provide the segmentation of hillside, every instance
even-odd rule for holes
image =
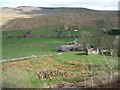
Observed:
[[[0,26],[1,26],[7,23],[9,20],[17,18],[29,18],[33,16],[31,15],[27,15],[23,13],[26,12],[31,12],[33,10],[39,10],[39,8],[35,7],[30,7],[22,6],[18,6],[20,7],[12,8],[10,7],[6,7],[0,8],[1,12],[0,13],[2,16],[2,18],[0,20]]]
[[[93,10],[82,8],[50,8],[21,6],[16,8],[10,8],[6,7],[2,8],[3,12],[3,16],[2,17],[4,22],[2,26],[3,27],[2,36],[2,53],[1,51],[2,58],[0,61],[2,65],[2,88],[61,88],[96,88],[103,87],[107,88],[107,87],[111,88],[120,87],[120,80],[118,80],[119,73],[120,69],[118,65],[118,59],[120,56],[120,45],[118,44],[120,35],[116,34],[120,29],[110,29],[118,26],[117,20],[118,16],[117,11],[101,11]],[[108,29],[100,29],[104,27]]]
[[[117,11],[100,11],[94,10],[83,8],[52,8],[34,7],[30,7],[23,6],[13,9],[19,11],[19,15],[31,16],[28,18],[21,17],[14,19],[10,20],[9,22],[4,24],[3,26],[3,30],[29,30],[27,29],[31,30],[43,27],[57,27],[55,28],[61,27],[61,26],[65,28],[65,29],[71,27],[71,26],[81,28],[96,28],[100,26],[100,25],[104,26],[108,28],[115,27],[117,27],[118,16]],[[3,22],[4,20],[5,16],[4,18],[3,16]],[[5,11],[4,8],[3,11]]]

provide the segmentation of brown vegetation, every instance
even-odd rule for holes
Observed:
[[[14,29],[14,30],[33,29],[43,27],[50,27],[59,28],[68,29],[75,28],[73,29],[78,28],[76,29],[84,28],[95,27],[99,25],[97,24],[101,24],[101,21],[104,22],[104,25],[110,27],[116,27],[117,25],[117,13],[116,11],[112,12],[114,11],[97,11],[91,10],[87,9],[89,10],[78,8],[80,9],[69,9],[67,10],[69,11],[65,11],[68,9],[63,9],[63,12],[58,9],[57,8],[55,12],[53,8],[53,12],[51,16],[51,14],[48,14],[37,16],[30,18],[19,18],[12,20],[5,25],[4,28],[5,30],[9,30]],[[43,11],[46,9],[42,9]],[[50,8],[49,10],[51,10]]]
[[[52,77],[56,77],[61,76],[69,78],[67,77],[73,77],[73,74],[70,74],[70,73],[66,71],[56,70],[46,70],[48,71],[38,72],[36,73],[39,80],[40,79],[52,79]]]

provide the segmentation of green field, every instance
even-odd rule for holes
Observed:
[[[60,38],[62,39],[56,38],[21,38],[23,39],[19,38],[11,38],[7,39],[9,38],[4,38],[3,41],[3,59],[12,58],[25,56],[36,55],[40,55],[53,53],[52,49],[53,51],[56,47],[69,41],[71,41],[74,39],[66,38]],[[45,50],[42,50],[43,49]]]
[[[7,31],[3,31],[2,34],[3,39],[2,42],[2,47],[3,51],[2,53],[3,59],[6,59],[20,57],[34,55],[48,54],[53,53],[52,49],[53,50],[58,46],[74,40],[74,38],[48,38],[46,37],[50,35],[55,36],[58,34],[57,33],[54,28],[49,28],[49,31],[48,28],[44,28],[42,29],[33,30],[32,33],[33,35],[38,36],[38,37],[23,38],[19,38],[18,36],[23,34],[27,32],[27,30],[22,30],[14,31],[16,30]],[[86,33],[87,31],[87,35],[95,33],[97,31],[94,29],[85,29],[87,30],[82,29],[81,30],[80,29],[78,33],[75,32],[74,35],[79,35],[78,37],[84,33],[84,32]],[[68,31],[64,31],[63,34],[63,36],[68,34]],[[45,37],[39,37],[40,36],[47,36]],[[11,38],[6,38],[8,37],[13,37]],[[45,50],[40,50],[43,49]]]
[[[76,51],[70,52],[66,52],[62,53],[59,55],[60,54],[51,50],[53,50],[58,46],[74,40],[74,38],[56,38],[40,37],[20,38],[16,37],[19,35],[23,33],[24,33],[23,29],[22,31],[7,31],[3,32],[3,40],[2,44],[3,46],[3,50],[2,55],[4,60],[5,59],[20,57],[35,55],[39,56],[37,58],[27,59],[29,60],[13,61],[3,62],[2,64],[4,65],[2,66],[3,72],[3,87],[14,88],[43,88],[53,86],[59,84],[63,84],[64,82],[68,83],[72,83],[81,82],[85,79],[87,79],[94,76],[101,75],[101,76],[106,75],[110,75],[112,69],[112,73],[117,72],[118,68],[118,61],[117,57],[106,56],[96,55],[85,55],[84,52]],[[46,78],[42,79],[38,79],[36,72],[44,72],[51,71],[54,70],[58,70],[61,72],[66,72],[69,74],[66,76],[62,76],[58,75],[54,77],[51,78],[53,79]],[[34,33],[39,34],[40,32],[36,31],[34,31]],[[14,36],[11,38],[7,38],[7,36],[12,36],[10,35]],[[48,34],[45,32],[41,32],[43,34]],[[94,29],[92,33],[96,33],[94,31]],[[51,56],[49,55],[52,54]]]

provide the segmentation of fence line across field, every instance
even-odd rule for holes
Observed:
[[[36,55],[32,55],[30,56],[22,57],[18,58],[6,59],[0,60],[0,62],[13,61],[21,60],[25,60],[35,58],[40,57]],[[45,57],[48,56],[52,56],[54,54],[50,54],[48,55],[40,55],[44,57],[45,56]]]
[[[30,59],[38,57],[39,56],[33,55],[31,56],[23,57],[19,58],[15,58],[11,59],[0,60],[0,62],[11,61],[23,60]]]

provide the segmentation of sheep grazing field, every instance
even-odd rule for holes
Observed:
[[[88,55],[81,51],[56,52],[54,50],[55,48],[68,42],[70,42],[74,40],[73,38],[57,38],[37,37],[22,38],[16,37],[23,31],[11,31],[12,35],[10,35],[9,31],[7,32],[3,32],[3,60],[8,60],[4,62],[2,62],[2,82],[3,88],[41,88],[68,87],[99,87],[104,84],[104,85],[110,82],[117,82],[116,76],[117,78],[118,74],[118,59],[117,57],[109,56],[104,56],[96,54]],[[8,36],[13,36],[10,38],[6,37]],[[96,80],[99,83],[95,84]],[[32,58],[30,57],[34,57],[31,55],[33,55],[36,57]],[[103,77],[100,79],[101,76],[105,76]],[[21,58],[23,57],[28,57],[26,58]],[[86,84],[85,82],[87,82],[87,86]]]

